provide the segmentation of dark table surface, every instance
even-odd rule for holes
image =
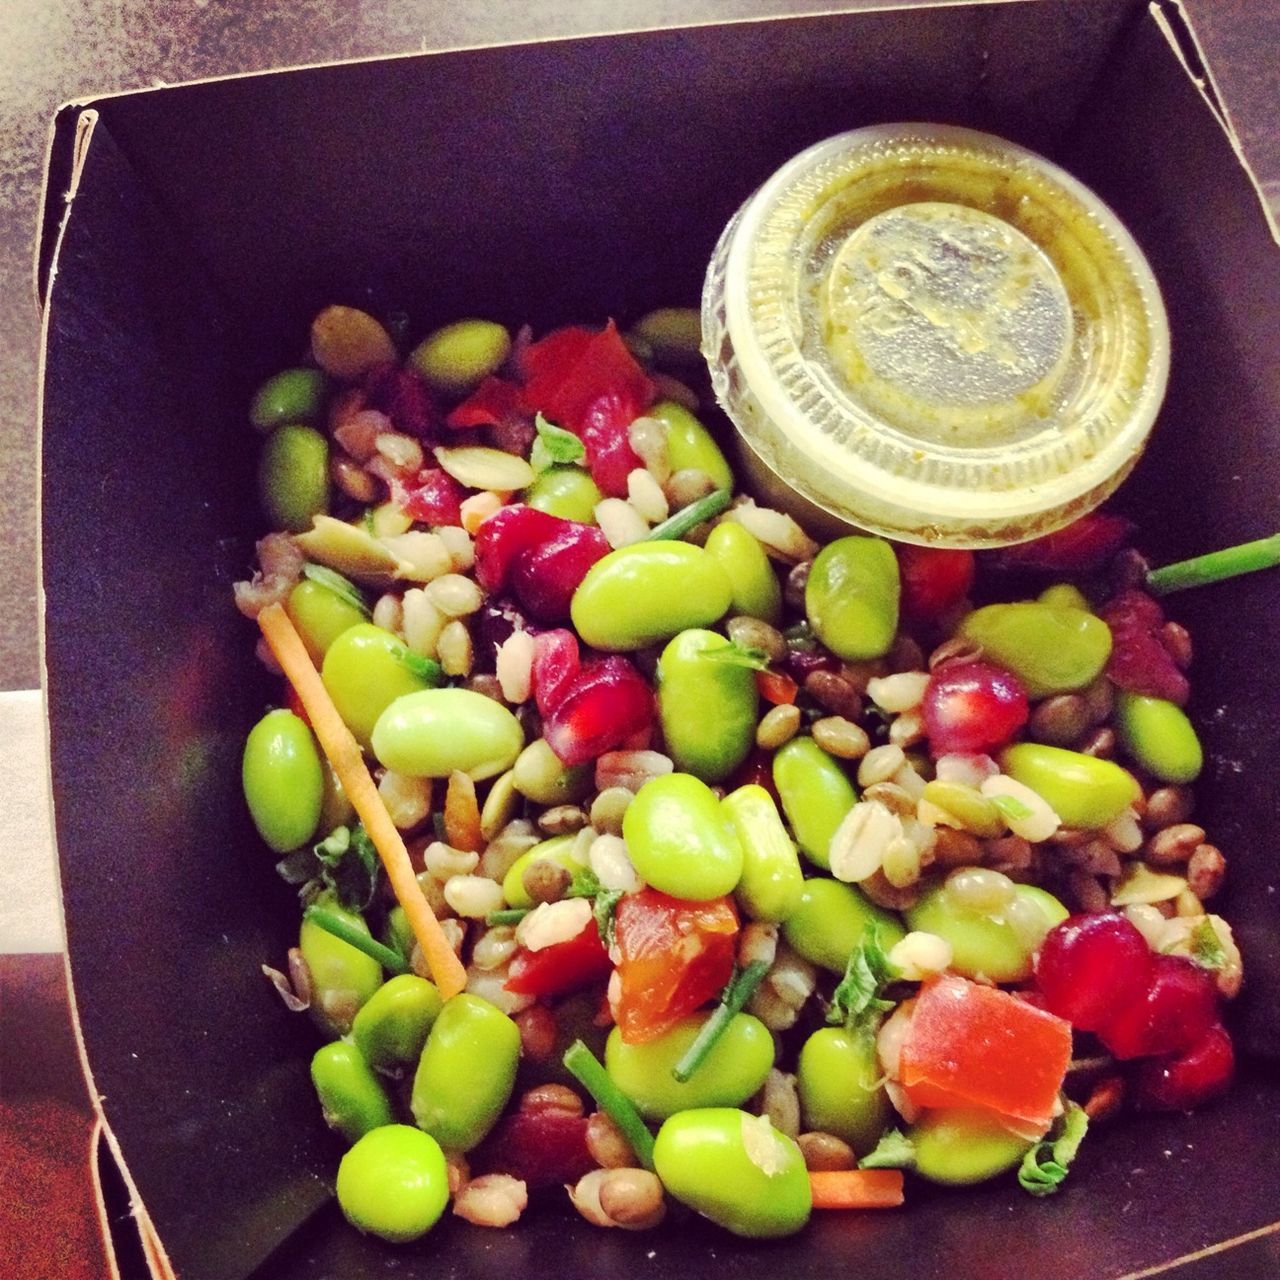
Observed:
[[[883,4],[831,5],[793,0],[470,0],[28,0],[3,0],[0,9],[0,487],[0,690],[38,688],[36,528],[37,439],[36,420],[40,319],[34,299],[32,261],[49,121],[59,103],[113,91],[288,65],[521,39]],[[5,1273],[40,1280],[76,1280],[108,1274],[94,1209],[94,1124],[72,1035],[61,956],[0,956],[0,1237]],[[1280,207],[1280,0],[1184,0],[1246,157],[1273,207]],[[1194,1261],[1177,1272],[1193,1280],[1280,1275],[1280,1244],[1274,1234]]]

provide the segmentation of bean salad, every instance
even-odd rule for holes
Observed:
[[[251,401],[267,532],[235,604],[259,625],[258,658],[282,681],[244,746],[243,787],[250,816],[301,904],[298,944],[263,969],[290,1010],[309,1015],[322,1039],[310,1067],[320,1113],[345,1146],[335,1177],[340,1208],[356,1228],[399,1243],[421,1238],[446,1212],[494,1228],[563,1195],[593,1225],[639,1231],[690,1210],[743,1237],[800,1232],[814,1211],[894,1208],[910,1198],[913,1179],[960,1185],[1009,1176],[1037,1197],[1057,1191],[1088,1128],[1137,1109],[1194,1109],[1228,1089],[1235,1064],[1223,1012],[1243,981],[1230,924],[1212,911],[1226,859],[1195,820],[1193,788],[1204,754],[1186,711],[1191,639],[1160,602],[1177,571],[1148,572],[1129,520],[1104,510],[1031,543],[975,554],[849,533],[825,542],[740,487],[717,437],[693,310],[660,309],[630,327],[568,326],[540,335],[466,318],[406,344],[402,324],[336,304],[313,319],[310,362],[271,376]]]

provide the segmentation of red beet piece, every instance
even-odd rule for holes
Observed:
[[[423,441],[434,441],[438,434],[440,414],[423,379],[413,369],[392,364],[377,366],[366,374],[363,386],[370,406],[382,411],[390,418],[395,429]]]
[[[1098,1033],[1104,1045],[1119,1059],[1182,1053],[1196,1044],[1217,1021],[1217,997],[1213,981],[1207,971],[1185,958],[1169,955],[1153,955],[1146,989],[1134,999],[1119,1006]]]
[[[1163,609],[1155,599],[1134,587],[1118,593],[1098,611],[1111,630],[1113,643],[1106,674],[1119,687],[1135,693],[1168,700],[1183,706],[1189,697],[1190,685],[1161,638],[1160,630],[1165,620]]]
[[[579,647],[576,636],[568,629],[557,629],[540,634],[536,639],[532,672],[532,683],[538,710],[545,718],[558,708],[572,683],[576,680],[580,668]]]
[[[654,711],[653,696],[648,683],[625,658],[614,655],[584,664],[558,703],[544,721],[544,736],[559,759],[567,766],[583,764],[612,749],[619,748],[629,737],[652,725]]]
[[[1002,569],[1051,572],[1071,576],[1083,576],[1097,571],[1105,566],[1128,540],[1134,529],[1132,522],[1120,516],[1102,512],[1092,512],[1061,529],[1031,541],[1003,548],[993,554],[993,562]]]
[[[895,547],[901,578],[900,608],[903,617],[908,623],[925,624],[938,620],[965,598],[973,584],[975,568],[973,552],[929,547],[899,543]]]
[[[1027,721],[1029,710],[1027,694],[1016,677],[1002,668],[984,661],[944,663],[930,676],[923,703],[924,720],[932,751],[936,755],[952,752],[971,753],[984,752],[1008,742]]]
[[[435,526],[457,526],[461,520],[460,505],[466,494],[465,490],[456,480],[440,468],[422,469],[410,484],[403,486],[403,493],[397,497],[401,509],[416,521]]]
[[[1055,926],[1044,939],[1035,962],[1036,981],[1044,1001],[1044,1007],[1083,1030],[1095,1031],[1105,1025],[1117,1011],[1139,998],[1148,987],[1152,955],[1144,937],[1125,916],[1111,912],[1087,915],[1075,915]]]
[[[523,1180],[530,1190],[566,1183],[572,1184],[596,1166],[586,1144],[587,1121],[586,1116],[552,1108],[539,1108],[535,1110],[517,1112],[502,1119],[476,1154],[472,1164],[475,1172],[499,1171]]]
[[[1181,1055],[1155,1058],[1140,1063],[1135,1073],[1136,1100],[1139,1107],[1146,1110],[1191,1110],[1224,1094],[1229,1087],[1234,1074],[1234,1055],[1231,1037],[1221,1025],[1215,1025],[1195,1044]]]
[[[499,591],[506,585],[512,562],[516,556],[551,539],[569,522],[521,503],[504,507],[480,524],[475,537],[476,575],[478,582],[489,591]]]
[[[564,527],[546,541],[517,555],[511,563],[509,577],[511,589],[530,617],[539,622],[551,624],[568,620],[572,596],[590,568],[611,550],[608,541],[598,528],[574,521],[563,521]]]

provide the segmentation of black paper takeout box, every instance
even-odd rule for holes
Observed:
[[[315,1031],[283,1008],[258,968],[281,960],[297,929],[297,906],[249,825],[238,786],[241,739],[268,696],[229,586],[248,569],[257,522],[246,401],[261,377],[295,360],[311,314],[329,301],[410,310],[418,330],[469,313],[535,326],[634,318],[655,305],[696,304],[709,251],[733,210],[778,164],[817,139],[857,126],[892,120],[944,121],[996,132],[1051,156],[1095,188],[1133,230],[1163,283],[1174,336],[1170,391],[1148,455],[1120,495],[1158,561],[1269,533],[1276,520],[1280,259],[1256,191],[1196,65],[1194,38],[1176,5],[1049,0],[832,14],[440,53],[137,92],[64,108],[54,130],[39,273],[47,320],[43,414],[44,635],[57,833],[74,989],[89,1071],[136,1194],[181,1280],[344,1276],[748,1276],[764,1267],[793,1276],[1109,1277],[1137,1273],[1280,1220],[1280,1102],[1274,776],[1280,711],[1280,589],[1267,574],[1179,597],[1175,611],[1197,638],[1194,712],[1209,749],[1202,812],[1230,861],[1228,912],[1244,949],[1249,987],[1233,1012],[1247,1063],[1230,1099],[1193,1117],[1161,1116],[1094,1134],[1065,1193],[1035,1203],[1012,1182],[940,1195],[913,1188],[909,1209],[884,1215],[819,1215],[801,1237],[762,1247],[699,1225],[638,1236],[591,1229],[568,1208],[538,1210],[511,1232],[488,1232],[448,1219],[418,1245],[393,1251],[347,1229],[329,1196],[340,1147],[323,1126],[306,1074]]]

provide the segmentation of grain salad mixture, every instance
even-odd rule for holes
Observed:
[[[469,318],[406,345],[370,313],[331,305],[311,325],[312,363],[274,375],[252,400],[268,533],[235,603],[260,626],[259,659],[285,679],[246,743],[242,775],[249,812],[303,905],[298,943],[267,977],[324,1035],[310,1069],[324,1119],[344,1141],[336,1195],[353,1225],[393,1242],[421,1237],[446,1211],[487,1227],[513,1224],[534,1200],[562,1195],[593,1225],[639,1230],[691,1209],[739,1236],[772,1237],[802,1230],[813,1210],[896,1207],[915,1179],[964,1185],[1007,1174],[1036,1196],[1058,1188],[1087,1128],[1131,1109],[1194,1109],[1230,1086],[1234,1052],[1222,1018],[1243,977],[1230,925],[1212,910],[1226,861],[1193,812],[1202,749],[1185,711],[1192,641],[1160,604],[1179,567],[1149,572],[1124,517],[1096,512],[1039,541],[975,555],[850,534],[825,544],[743,492],[704,421],[695,312],[653,311],[629,330],[571,326],[538,336]]]

